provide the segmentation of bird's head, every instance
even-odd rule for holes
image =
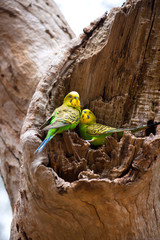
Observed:
[[[79,99],[79,95],[76,91],[72,91],[66,95],[64,99],[63,104],[64,105],[71,107],[73,107],[79,110],[81,109],[80,101]]]
[[[80,123],[83,124],[87,124],[88,125],[96,123],[96,117],[91,110],[87,109],[84,109],[81,114],[81,116]]]

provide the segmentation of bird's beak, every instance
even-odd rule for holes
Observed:
[[[75,107],[80,107],[80,102],[78,97],[74,97],[72,100],[72,105]]]

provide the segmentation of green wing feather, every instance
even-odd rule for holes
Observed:
[[[132,133],[143,130],[149,128],[149,126],[148,125],[144,125],[139,127],[133,128],[115,128],[111,127],[96,123],[96,124],[89,125],[86,130],[87,134],[94,136],[102,135],[105,134],[120,133],[126,131],[131,131]],[[155,124],[153,125],[157,125],[159,124]]]
[[[115,128],[114,128],[107,126],[97,123],[94,124],[90,125],[89,125],[86,130],[86,133],[90,135],[95,136],[99,135],[106,134],[111,131],[115,131],[117,129]]]
[[[55,122],[49,125],[42,129],[44,130],[55,129],[67,126],[71,125],[69,123],[56,121]]]
[[[57,128],[63,127],[71,125],[78,124],[78,123],[80,119],[80,112],[76,109],[70,107],[64,106],[60,106],[62,107],[57,108],[52,115],[45,123],[41,128],[43,127],[44,130],[47,130]]]
[[[50,124],[51,120],[55,118],[57,114],[58,110],[60,107],[58,108],[56,108],[52,114],[43,124],[40,128],[41,131],[43,129]]]

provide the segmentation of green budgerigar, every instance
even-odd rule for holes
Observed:
[[[46,130],[48,130],[47,136],[35,152],[36,153],[40,153],[46,145],[55,135],[63,132],[64,131],[71,130],[75,128],[78,124],[80,120],[81,113],[81,109],[79,95],[76,91],[72,91],[65,96],[63,103],[60,107],[56,108],[53,113],[49,118],[41,127],[41,129]]]
[[[122,137],[124,131],[131,131],[132,133],[143,130],[156,125],[160,124],[160,122],[155,123],[138,127],[136,128],[124,128],[126,129],[120,128],[118,129],[104,125],[97,123],[96,122],[96,117],[93,113],[93,112],[88,109],[84,109],[82,112],[79,126],[80,132],[81,137],[86,140],[89,141],[90,144],[95,146],[99,146],[106,143],[106,138],[107,136],[111,136],[114,134],[112,133],[117,133],[119,137]]]

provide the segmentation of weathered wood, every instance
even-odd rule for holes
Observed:
[[[13,207],[16,201],[19,187],[20,172],[19,171],[22,163],[22,158],[20,142],[20,133],[23,122],[26,115],[29,103],[38,83],[46,74],[52,63],[54,58],[61,48],[61,46],[67,43],[74,35],[56,5],[52,0],[43,1],[39,0],[40,1],[2,0],[0,2],[0,94],[0,153],[1,165],[0,169],[2,177],[9,195],[12,206]]]
[[[21,177],[20,194],[15,208],[12,226],[11,239],[48,239],[67,240],[73,239],[80,240],[85,239],[89,240],[122,239],[151,239],[158,240],[160,233],[160,196],[159,187],[160,177],[159,173],[160,157],[160,128],[155,129],[157,136],[152,133],[148,136],[144,133],[134,137],[130,132],[126,132],[120,141],[110,137],[105,146],[94,149],[86,142],[79,137],[77,129],[73,132],[55,136],[41,154],[34,155],[35,150],[44,138],[45,133],[39,129],[41,125],[57,106],[61,105],[65,94],[71,90],[77,90],[80,94],[82,107],[90,108],[96,115],[98,121],[115,127],[145,124],[150,120],[160,121],[160,111],[158,107],[160,102],[160,83],[159,79],[160,73],[160,34],[159,30],[160,22],[160,0],[134,0],[126,2],[121,8],[113,9],[109,15],[105,15],[90,26],[81,36],[62,51],[57,54],[49,71],[45,78],[41,80],[30,103],[21,134],[21,141],[23,149],[23,165],[21,169]]]

